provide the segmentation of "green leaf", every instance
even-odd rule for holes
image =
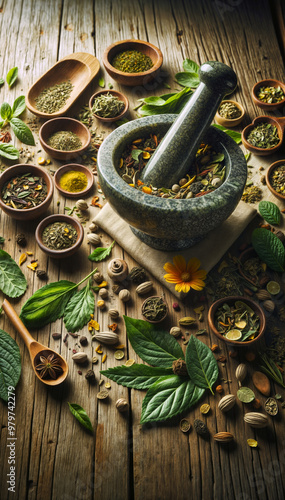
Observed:
[[[3,78],[0,78],[0,86],[4,85],[5,82]]]
[[[143,101],[146,104],[150,104],[158,106],[161,106],[165,104],[165,99],[162,98],[157,96],[152,96],[150,97],[144,98]]]
[[[85,410],[79,405],[74,403],[69,403],[68,401],[69,408],[74,417],[79,421],[81,425],[91,432],[93,432],[93,428],[90,420]]]
[[[22,95],[15,99],[14,104],[13,102],[12,113],[13,117],[16,117],[21,115],[25,109],[26,108],[25,97],[26,96]]]
[[[196,73],[198,74],[199,66],[198,64],[193,61],[189,59],[185,59],[183,62],[183,68],[185,72]]]
[[[9,334],[4,331],[0,329],[0,398],[7,402],[8,401],[9,393],[10,392],[12,397],[14,394],[14,390],[19,380],[21,372],[21,358],[19,348],[15,340],[11,338]]]
[[[8,253],[1,249],[0,250],[0,288],[4,294],[12,298],[20,297],[26,290],[27,286],[27,282],[25,277],[21,270],[17,264]]]
[[[98,84],[101,88],[103,88],[105,87],[105,81],[103,77],[101,77],[100,79],[99,77]]]
[[[110,83],[108,83],[108,87],[109,89],[113,89],[113,85]]]
[[[255,228],[252,234],[252,244],[254,248],[260,259],[266,263],[273,271],[283,272],[285,263],[285,250],[283,245],[279,238],[270,231],[264,228]]]
[[[255,394],[254,393],[250,388],[246,387],[240,387],[237,392],[237,396],[240,401],[244,403],[248,403],[252,402],[255,398]]]
[[[9,143],[0,143],[0,156],[2,156],[8,159],[15,160],[19,158],[19,150]]]
[[[33,328],[39,328],[58,319],[63,316],[66,305],[78,286],[95,273],[97,269],[96,267],[91,273],[77,284],[66,280],[51,283],[44,286],[35,292],[26,302],[22,308],[20,317],[26,326]]]
[[[114,246],[115,242],[114,240],[111,245],[107,248],[105,248],[97,247],[88,257],[90,261],[97,262],[102,261],[107,258],[110,254],[113,246]]]
[[[9,86],[10,87],[14,84],[18,76],[18,67],[14,67],[9,70],[6,77],[6,80]]]
[[[281,217],[281,213],[279,208],[275,203],[268,201],[261,201],[258,206],[259,211],[264,220],[268,223],[272,225],[279,225],[280,223]]]
[[[1,121],[0,124],[0,129],[3,127],[4,123],[4,121]]]
[[[153,366],[167,368],[171,368],[174,361],[180,358],[184,360],[184,354],[178,342],[168,332],[164,331],[144,320],[134,319],[127,316],[124,316],[127,334],[132,347],[141,359]]]
[[[249,152],[245,153],[244,154],[246,161],[248,161],[251,155],[251,153]]]
[[[193,335],[191,335],[190,339],[187,346],[186,353],[186,360],[187,370],[190,378],[198,387],[203,388],[209,388],[213,395],[212,385],[217,381],[218,374],[218,367],[217,362],[211,350],[202,342]]]
[[[192,406],[196,404],[205,392],[203,388],[196,387],[193,382],[187,378],[174,375],[161,377],[154,385],[152,385],[149,389],[143,401],[142,406],[141,423],[163,421],[167,420],[187,410]]]
[[[83,328],[87,324],[90,319],[90,315],[94,313],[95,305],[95,298],[90,288],[90,281],[86,286],[79,291],[75,292],[67,304],[64,311],[64,321],[67,331],[73,332],[73,333]]]
[[[143,150],[139,149],[134,149],[131,154],[132,158],[136,161],[139,161],[139,158],[140,154],[144,153],[143,152]]]
[[[3,120],[5,120],[9,121],[12,116],[12,110],[10,105],[6,102],[4,102],[1,106],[0,113]]]
[[[162,82],[163,87],[169,89],[172,87],[166,82]]]
[[[230,130],[220,125],[214,124],[213,125],[213,126],[223,131],[228,135],[238,144],[242,143],[241,142],[241,133],[238,132],[233,130]]]
[[[185,87],[193,88],[197,88],[200,82],[199,77],[197,73],[187,72],[180,72],[175,75],[175,77],[176,81],[181,85]]]
[[[160,377],[169,375],[173,375],[172,369],[168,369],[157,367],[152,367],[147,365],[141,364],[134,364],[130,366],[122,365],[100,371],[101,374],[107,377],[112,380],[118,384],[126,387],[138,389],[142,390],[147,389],[157,381]]]
[[[35,145],[35,143],[33,135],[30,129],[29,128],[21,119],[17,118],[12,118],[10,121],[11,126],[16,136],[19,140],[25,144],[30,145]]]
[[[5,238],[1,236],[0,237],[0,244],[3,244],[5,242]]]
[[[174,113],[179,113],[183,108],[190,98],[193,92],[190,88],[184,87],[180,92],[167,94],[159,96],[159,98],[165,100],[164,105],[145,104],[139,109],[140,116],[148,116],[157,114]]]

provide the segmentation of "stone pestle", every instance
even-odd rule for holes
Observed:
[[[169,188],[175,183],[185,176],[194,160],[197,151],[207,131],[224,96],[232,92],[235,88],[237,84],[237,78],[235,72],[228,66],[222,63],[214,61],[210,61],[205,63],[200,67],[199,72],[200,83],[196,90],[188,102],[166,134],[142,173],[141,179],[145,184],[157,187],[165,187]]]

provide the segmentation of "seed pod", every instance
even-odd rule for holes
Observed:
[[[53,333],[52,336],[54,340],[59,340],[62,336],[62,334],[60,333]]]
[[[202,436],[208,438],[210,434],[208,428],[204,422],[199,419],[195,419],[194,422],[194,428],[197,433],[198,434]]]
[[[269,378],[263,373],[259,371],[255,371],[252,375],[252,380],[254,385],[258,390],[259,392],[268,397],[270,395],[271,387]]]
[[[230,432],[219,432],[213,436],[214,440],[221,443],[227,443],[233,441],[234,437]]]
[[[258,290],[260,291],[256,292],[256,297],[259,298],[257,299],[262,301],[269,300],[271,299],[271,297],[270,293],[266,290]]]
[[[178,327],[175,326],[170,329],[170,335],[171,335],[176,338],[178,338],[182,333],[181,329]]]
[[[261,413],[253,412],[251,412],[244,415],[244,421],[252,427],[258,428],[262,428],[267,426],[268,424],[268,417],[265,415]]]
[[[72,358],[76,363],[81,364],[85,363],[86,362],[88,358],[86,353],[82,352],[78,352],[74,354],[73,354]]]
[[[153,282],[151,281],[146,281],[137,286],[136,290],[137,294],[142,295],[143,295],[151,291],[153,287]]]
[[[275,305],[273,301],[271,300],[265,300],[262,305],[263,305],[264,308],[269,312],[273,312],[275,308]]]
[[[86,346],[88,345],[88,341],[86,337],[85,336],[81,336],[83,337],[80,337],[79,341],[82,346]]]
[[[84,211],[88,209],[88,205],[86,201],[81,199],[78,199],[76,203],[76,207],[80,210]]]
[[[113,259],[112,259],[108,265],[108,273],[109,277],[115,281],[121,282],[122,281],[128,276],[128,267],[127,263],[123,259],[117,258]]]
[[[105,288],[101,288],[99,291],[99,296],[104,299],[108,297],[108,290]]]
[[[96,339],[100,344],[113,345],[118,344],[119,342],[119,337],[116,333],[112,332],[97,332],[92,338]]]
[[[132,281],[133,283],[138,284],[142,283],[142,282],[146,281],[147,277],[146,273],[144,269],[139,267],[133,267],[130,272],[128,276],[128,279]]]
[[[196,323],[196,320],[193,318],[189,316],[190,317],[184,317],[179,320],[179,324],[182,326],[189,326]]]
[[[121,398],[119,399],[118,399],[116,403],[116,407],[120,412],[124,412],[128,410],[129,406],[128,402],[125,399]]]
[[[94,384],[96,381],[95,374],[93,370],[91,369],[89,370],[88,370],[85,376],[86,380],[89,380],[87,381],[91,384]]]
[[[130,300],[131,296],[130,291],[126,289],[122,289],[119,293],[119,298],[124,302],[126,302]]]
[[[103,281],[103,276],[100,272],[96,272],[93,276],[94,281],[99,284]]]
[[[234,395],[230,394],[228,394],[221,399],[218,405],[218,407],[221,411],[226,412],[232,409],[236,402],[236,398]]]
[[[92,233],[88,234],[87,233],[87,238],[90,243],[95,246],[97,246],[101,245],[101,237],[100,239],[99,235]]]
[[[236,369],[235,375],[239,383],[240,386],[241,384],[241,382],[246,378],[247,372],[247,368],[245,364],[243,363],[242,363],[238,365]]]
[[[108,314],[109,312],[109,316],[113,319],[115,319],[119,317],[119,311],[118,311],[115,309],[109,309]]]
[[[89,225],[89,230],[93,233],[97,231],[98,230],[98,226],[93,222]]]

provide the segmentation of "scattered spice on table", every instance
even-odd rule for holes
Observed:
[[[29,209],[40,205],[45,199],[47,195],[47,186],[43,178],[36,176],[34,176],[30,172],[14,177],[5,183],[2,189],[2,201],[8,206],[10,206],[15,209]]]
[[[269,181],[271,185],[275,191],[281,194],[285,194],[284,192],[285,188],[285,163],[275,167],[272,171],[269,177]]]
[[[41,351],[37,355],[34,362],[35,364],[35,368],[39,373],[40,378],[45,379],[57,379],[63,372],[60,358],[54,353],[50,351]]]
[[[228,102],[222,102],[218,110],[219,115],[224,118],[227,119],[235,119],[240,117],[242,113],[240,109],[234,103]]]
[[[85,173],[80,171],[69,170],[64,173],[63,174],[60,178],[60,179],[59,183],[61,188],[66,191],[73,193],[80,192],[86,189],[87,187],[88,182],[87,177]]]
[[[47,141],[47,144],[54,149],[64,151],[71,151],[79,149],[83,146],[81,140],[74,132],[68,130],[66,131],[58,131],[51,135]]]
[[[111,63],[112,66],[118,70],[127,73],[132,73],[145,72],[153,67],[153,63],[150,57],[143,53],[139,51],[135,50],[128,50],[126,51],[120,52],[116,54]]]
[[[69,248],[74,245],[77,239],[77,232],[75,228],[70,224],[62,222],[57,222],[47,225],[44,229],[42,235],[42,240],[44,245],[51,249],[56,250],[61,250],[67,248]]]
[[[142,308],[142,313],[145,318],[150,321],[158,321],[162,320],[165,316],[167,312],[167,308],[166,304],[162,298],[160,297],[150,297],[144,301]]]
[[[121,114],[124,110],[125,106],[124,102],[119,99],[116,95],[112,95],[109,91],[108,93],[97,96],[94,100],[92,108],[92,112],[97,115],[103,118],[113,118]]]
[[[257,95],[258,99],[266,103],[277,103],[281,101],[285,98],[285,95],[283,91],[280,86],[275,87],[271,86],[267,87],[263,86],[261,87],[260,87],[257,93]]]
[[[266,149],[272,148],[279,144],[280,140],[278,133],[277,127],[267,122],[261,122],[251,130],[246,138],[247,142],[252,145],[259,148]]]
[[[255,203],[261,200],[262,198],[262,191],[259,187],[252,185],[253,186],[248,186],[244,191],[241,199],[246,202],[249,203]]]
[[[46,113],[51,114],[59,110],[64,106],[72,91],[74,87],[70,81],[64,81],[60,83],[50,87],[45,88],[38,96],[35,100],[36,108],[40,111]]]
[[[246,341],[252,340],[254,338],[258,335],[260,323],[259,317],[249,305],[240,300],[241,301],[235,301],[232,305],[226,302],[215,311],[214,322],[215,326],[219,333],[231,340]]]

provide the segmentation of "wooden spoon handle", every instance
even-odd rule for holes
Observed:
[[[2,305],[2,307],[9,319],[24,341],[27,347],[29,348],[31,343],[35,340],[33,338],[15,311],[12,306],[7,299],[5,299]]]

